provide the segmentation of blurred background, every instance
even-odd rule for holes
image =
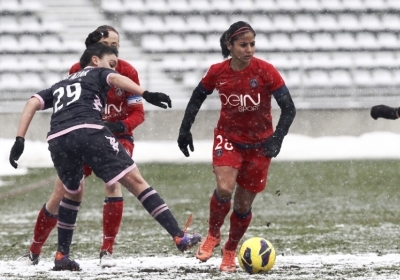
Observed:
[[[27,99],[34,93],[51,85],[64,77],[73,63],[77,62],[84,49],[84,41],[87,35],[99,26],[105,24],[114,26],[120,33],[120,58],[129,61],[138,71],[142,86],[151,91],[161,91],[170,95],[173,102],[173,110],[162,110],[146,103],[146,121],[135,132],[135,138],[141,140],[176,140],[185,107],[192,92],[211,64],[222,61],[219,43],[220,36],[234,21],[243,20],[251,24],[256,32],[256,56],[274,64],[283,76],[299,111],[289,132],[313,136],[350,135],[356,136],[371,131],[388,131],[400,133],[400,127],[396,122],[370,119],[369,108],[377,104],[384,104],[396,107],[400,106],[400,94],[398,90],[400,83],[400,40],[398,31],[400,24],[400,1],[396,0],[74,0],[64,1],[42,0],[0,0],[0,121],[1,125],[0,138],[14,138],[20,114]],[[215,93],[205,101],[193,127],[193,134],[196,139],[210,139],[219,114],[219,95]],[[27,136],[28,139],[45,141],[45,136],[48,130],[50,112],[44,112],[37,115]],[[274,119],[278,120],[280,112],[279,107],[274,103]]]

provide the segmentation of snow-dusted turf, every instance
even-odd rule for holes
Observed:
[[[377,280],[400,279],[400,254],[392,254],[377,256],[377,254],[368,254],[364,255],[321,255],[277,256],[276,263],[272,270],[268,274],[249,275],[239,268],[237,272],[232,274],[220,273],[218,269],[221,258],[211,258],[207,263],[201,263],[191,256],[147,257],[141,257],[135,258],[129,257],[117,259],[118,263],[117,267],[101,269],[97,259],[88,259],[78,260],[82,268],[79,272],[64,271],[60,272],[51,271],[53,264],[51,259],[44,259],[36,266],[23,266],[17,261],[0,261],[0,279],[98,279],[183,279],[285,279],[372,279]]]
[[[309,235],[302,233],[297,236],[289,234],[280,246],[275,266],[268,274],[249,275],[239,268],[236,274],[219,273],[220,254],[218,253],[206,263],[201,263],[193,257],[193,253],[181,254],[175,250],[158,255],[146,256],[123,255],[123,248],[135,243],[130,242],[132,233],[137,233],[136,228],[120,231],[118,250],[115,255],[119,266],[102,270],[96,255],[79,258],[79,250],[75,250],[75,256],[83,270],[78,272],[52,272],[53,260],[49,251],[37,266],[23,266],[4,252],[0,251],[0,279],[168,279],[289,279],[372,279],[377,280],[400,279],[400,258],[398,242],[395,240],[398,233],[397,219],[392,219],[385,209],[389,206],[397,216],[395,195],[385,197],[386,189],[382,188],[382,194],[378,193],[372,204],[365,205],[363,193],[351,188],[344,194],[333,192],[340,186],[340,182],[330,192],[330,196],[318,196],[319,189],[314,186],[315,192],[310,192],[305,202],[301,196],[292,197],[290,184],[283,186],[285,193],[277,199],[273,199],[273,192],[265,194],[264,200],[260,198],[260,202],[269,203],[281,211],[279,215],[274,212],[269,213],[268,218],[275,217],[274,226],[268,232],[275,240],[279,239],[279,233],[289,232],[290,222],[302,217],[312,223]],[[395,144],[400,142],[400,135],[391,133],[377,132],[355,137],[344,136],[312,138],[299,135],[287,135],[281,153],[275,161],[315,161],[353,159],[400,159],[400,146]],[[211,162],[211,141],[195,141],[195,153],[189,158],[185,158],[180,152],[175,142],[136,142],[135,159],[138,164],[155,161],[180,163],[199,162]],[[0,175],[17,175],[25,173],[28,167],[51,167],[51,163],[46,143],[27,141],[25,151],[20,160],[20,168],[14,170],[8,163],[9,149],[13,144],[13,139],[0,139],[0,144],[3,148],[0,152]],[[2,213],[2,222],[6,228],[1,234],[25,242],[22,246],[28,246],[27,240],[38,209],[33,208],[19,213]],[[314,249],[315,254],[301,254],[284,249],[292,242],[298,242],[299,237],[325,240],[340,246],[327,245],[336,248],[335,252],[340,252],[341,247],[349,248],[353,254],[343,254]],[[82,243],[98,243],[100,236],[100,230],[96,228],[84,234],[77,232],[77,239]],[[80,214],[81,219],[100,220],[100,211],[94,212],[86,210]],[[205,210],[199,207],[196,211],[196,229],[206,218]],[[128,225],[129,215],[137,210],[133,203],[126,207],[125,220]],[[341,224],[333,228],[325,221],[332,216]],[[254,225],[248,233],[257,235],[265,230]],[[185,204],[171,197],[168,201],[173,205]],[[371,223],[366,222],[363,213],[368,213]],[[365,221],[353,224],[352,219]],[[286,200],[299,202],[289,205]],[[20,233],[14,231],[19,224]],[[260,205],[256,205],[255,210],[260,211]],[[381,247],[383,253],[374,251]],[[383,244],[379,243],[380,238],[385,240]],[[369,213],[378,209],[382,212]],[[360,245],[363,253],[357,249]],[[8,185],[3,181],[4,188]],[[285,195],[286,201],[281,201]],[[316,223],[314,217],[319,217]],[[359,243],[357,237],[362,237]],[[136,221],[141,217],[135,216]],[[21,231],[21,227],[28,228]]]

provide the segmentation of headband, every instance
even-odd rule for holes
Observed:
[[[254,33],[254,30],[249,27],[245,26],[246,27],[242,27],[237,30],[231,35],[227,41],[228,42],[235,36],[240,35],[238,34],[244,33],[250,31]]]

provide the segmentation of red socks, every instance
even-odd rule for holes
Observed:
[[[252,218],[252,214],[251,209],[246,213],[244,214],[240,214],[235,211],[233,211],[230,217],[230,228],[228,241],[225,244],[225,249],[230,250],[236,250],[237,246],[247,229],[250,223]]]
[[[40,255],[43,246],[48,237],[53,229],[56,225],[58,220],[56,215],[54,215],[48,212],[45,207],[45,203],[38,215],[34,230],[34,234],[32,243],[30,247],[30,251],[34,254]]]
[[[231,207],[231,203],[230,199],[228,200],[223,200],[218,197],[216,193],[216,191],[214,191],[210,201],[210,209],[209,224],[209,228],[208,232],[211,236],[218,237],[220,236],[220,229],[224,222],[225,217],[226,217],[229,212]]]
[[[231,203],[230,200],[223,200],[218,197],[215,190],[210,202],[210,207],[209,228],[208,233],[215,237],[220,237],[220,229],[224,222],[225,218],[229,212],[231,207]],[[252,213],[251,208],[247,213],[243,214],[239,214],[234,210],[230,217],[230,225],[229,236],[228,240],[225,244],[225,249],[230,250],[236,250],[237,246],[247,229],[250,224],[252,217]]]
[[[117,234],[118,234],[121,223],[123,210],[123,197],[107,197],[104,202],[103,209],[103,243],[101,249],[101,251],[107,250],[108,252],[113,253],[113,247],[115,240]]]
[[[121,197],[106,198],[103,208],[103,244],[100,250],[106,250],[112,253],[115,240],[116,236],[119,231],[120,226],[122,218],[123,206],[123,198]],[[47,211],[44,205],[40,211],[37,218],[36,224],[34,230],[34,234],[32,243],[30,247],[30,250],[32,253],[40,255],[43,246],[50,234],[53,229],[57,224],[58,220],[57,215],[52,214]]]

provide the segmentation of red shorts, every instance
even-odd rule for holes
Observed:
[[[121,138],[122,139],[118,139],[119,141],[126,150],[128,154],[132,157],[134,147],[134,143],[129,140]],[[92,170],[89,166],[85,165],[84,166],[84,176],[87,177],[91,175],[92,174]]]
[[[226,138],[223,135],[219,129],[215,128],[214,131],[213,158],[213,166],[229,166],[238,170],[239,172],[236,181],[241,187],[251,192],[258,193],[262,191],[266,188],[266,182],[271,159],[262,155],[262,148],[258,148],[242,149],[235,146]]]

